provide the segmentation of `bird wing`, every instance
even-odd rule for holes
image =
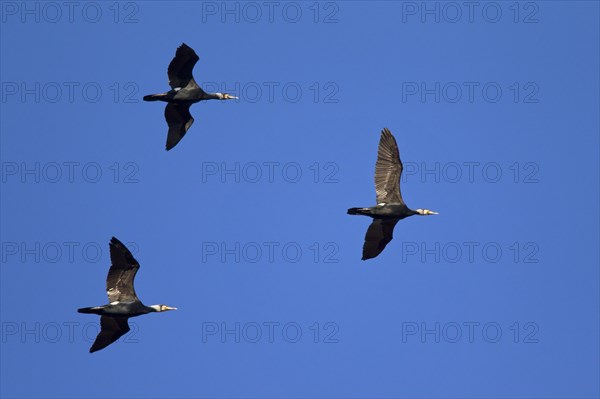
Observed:
[[[393,230],[396,224],[400,219],[395,218],[393,219],[374,219],[367,231],[363,248],[362,260],[374,258],[380,254],[386,246],[393,238]]]
[[[184,136],[193,123],[194,120],[189,111],[190,104],[172,103],[168,103],[165,109],[165,118],[169,127],[168,135],[166,145],[166,149],[167,151],[173,148]]]
[[[190,82],[197,87],[198,86],[193,77],[192,73],[193,69],[199,58],[193,49],[184,43],[176,50],[176,54],[175,56],[169,65],[168,70],[169,85],[170,85],[172,89],[186,87]]]
[[[130,329],[128,323],[128,318],[124,317],[116,317],[103,315],[100,320],[101,330],[95,340],[90,350],[90,353],[100,350],[108,346],[117,340],[123,335],[127,333]]]
[[[131,253],[117,238],[113,237],[110,243],[110,248],[111,266],[107,277],[106,286],[108,297],[110,302],[120,302],[139,301],[134,288],[134,278],[140,266]]]
[[[377,203],[404,203],[400,190],[400,179],[403,169],[403,165],[400,159],[398,147],[395,139],[389,129],[384,128],[381,133],[378,151],[378,156],[376,164],[375,178],[376,196]]]

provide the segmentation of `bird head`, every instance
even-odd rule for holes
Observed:
[[[172,310],[176,310],[178,309],[174,307],[170,307],[162,304],[160,305],[155,305],[149,306],[154,309],[155,309],[156,312],[160,312]]]
[[[416,212],[420,215],[436,215],[439,213],[426,209],[416,209]]]
[[[238,99],[238,97],[230,95],[231,94],[223,93],[215,93],[219,98],[219,99],[223,100]]]

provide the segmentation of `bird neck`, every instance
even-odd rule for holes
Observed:
[[[222,99],[222,94],[220,93],[206,93],[205,99],[215,99],[219,100]]]

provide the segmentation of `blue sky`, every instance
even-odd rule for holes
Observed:
[[[280,2],[270,6],[260,2],[82,2],[75,4],[2,1],[1,48],[1,330],[0,392],[3,397],[128,398],[380,397],[385,398],[591,398],[599,396],[599,7],[597,2],[480,2],[470,8],[461,2]],[[439,211],[439,216],[409,218],[397,224],[394,239],[377,259],[359,260],[369,218],[345,215],[347,207],[375,205],[373,175],[379,133],[384,126],[395,134],[406,169],[401,189],[408,206]],[[108,348],[89,355],[99,318],[76,313],[76,308],[107,303],[104,288],[111,235],[128,244],[141,264],[135,287],[144,304],[164,303],[180,310],[131,319],[132,332]],[[195,122],[184,139],[170,153],[164,150],[167,129],[161,103],[143,103],[141,96],[168,90],[166,67],[183,41],[201,56],[193,74],[206,89],[240,95],[240,101],[200,103],[191,107]]]

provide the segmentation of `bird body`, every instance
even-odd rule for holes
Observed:
[[[190,105],[204,100],[215,99],[224,99],[218,94],[222,93],[207,93],[199,87],[185,87],[178,89],[174,89],[164,93],[148,95],[143,97],[144,101],[161,101],[171,103],[185,104]]]
[[[102,306],[79,308],[78,313],[96,314],[101,316],[101,330],[89,351],[94,352],[104,348],[114,342],[120,337],[129,331],[128,318],[154,312],[160,312],[177,309],[164,305],[158,305],[146,306],[140,301],[135,292],[134,285],[134,278],[140,266],[129,250],[117,239],[113,237],[110,243],[111,266],[106,281],[106,290],[110,303]]]
[[[400,159],[399,152],[396,141],[389,129],[385,128],[381,131],[375,174],[375,184],[377,205],[372,207],[358,208],[351,208],[346,212],[351,215],[363,215],[371,217],[373,221],[369,227],[365,236],[362,260],[370,259],[378,256],[393,238],[393,230],[398,221],[413,215],[434,215],[438,213],[425,209],[412,210],[404,202],[400,189],[400,179],[403,169],[403,165]]]
[[[143,305],[140,301],[127,301],[125,302],[115,302],[101,306],[77,309],[79,313],[88,313],[101,315],[134,317],[158,311],[155,307],[147,306]]]
[[[170,91],[163,93],[147,95],[143,97],[143,101],[162,101],[168,103],[165,109],[165,118],[169,128],[166,145],[167,151],[173,148],[181,140],[193,123],[194,120],[189,111],[189,107],[193,104],[201,101],[215,99],[222,100],[237,99],[237,97],[224,93],[206,93],[195,81],[192,73],[193,69],[199,58],[192,48],[183,43],[177,50],[175,56],[169,65],[168,69],[169,85],[172,87]]]
[[[351,208],[348,210],[348,214],[357,215],[362,215],[369,216],[373,218],[397,218],[400,220],[418,213],[418,212],[408,208],[405,203],[393,203],[387,204],[383,203],[372,207],[362,208]]]

